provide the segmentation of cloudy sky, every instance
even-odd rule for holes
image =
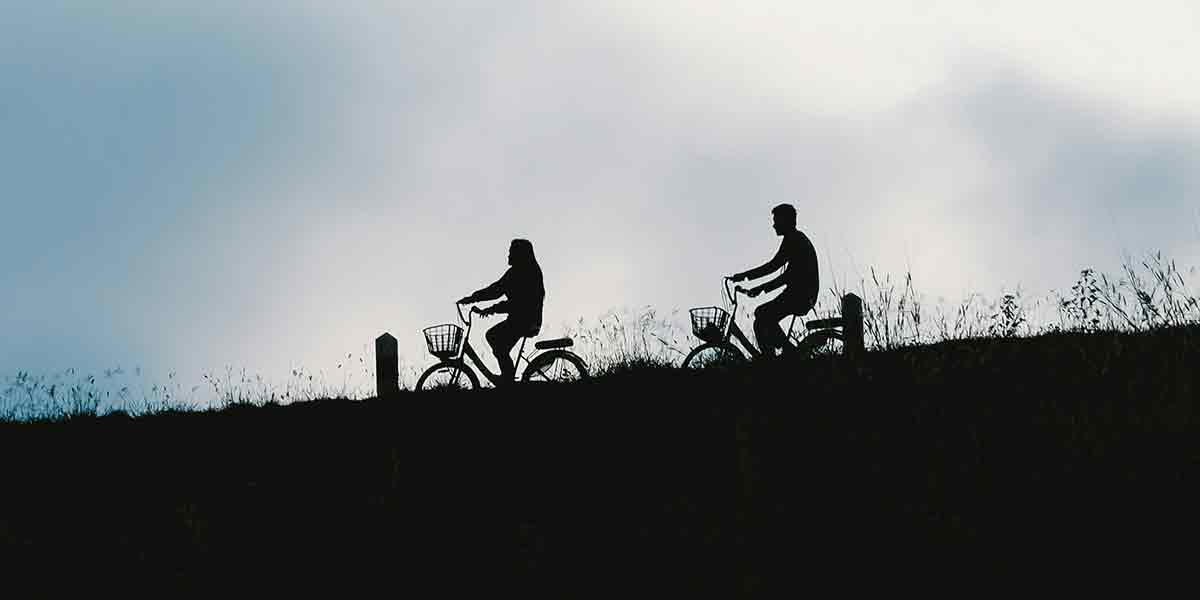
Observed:
[[[1095,2],[1016,0],[1004,3],[739,1],[304,2],[0,0],[0,373],[139,366],[192,379],[230,366],[275,377],[295,366],[327,370],[390,330],[411,362],[426,362],[420,328],[453,319],[453,300],[498,278],[511,237],[531,238],[546,275],[546,334],[613,309],[650,305],[666,311],[717,302],[718,276],[759,264],[777,248],[768,211],[779,202],[792,202],[820,255],[823,285],[855,286],[872,269],[900,276],[910,271],[920,292],[954,302],[972,291],[992,296],[1017,287],[1035,295],[1069,287],[1084,266],[1115,273],[1123,255],[1162,250],[1186,269],[1200,264],[1200,9],[1194,1]]]

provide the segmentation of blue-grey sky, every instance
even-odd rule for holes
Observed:
[[[1115,272],[1124,254],[1161,250],[1186,269],[1200,264],[1200,69],[1200,9],[1192,2],[1016,1],[993,7],[959,2],[562,2],[237,2],[226,0],[112,3],[8,0],[0,15],[0,372],[141,367],[193,381],[229,366],[283,379],[294,366],[331,371],[349,353],[359,356],[385,329],[398,337],[407,361],[426,362],[420,328],[453,319],[453,300],[498,278],[511,237],[531,238],[546,274],[546,334],[617,307],[651,305],[665,311],[715,303],[720,275],[758,265],[778,246],[770,228],[770,207],[791,201],[819,252],[824,284],[853,285],[870,270],[913,276],[919,292],[954,301],[971,292],[994,296],[1018,286],[1033,295],[1070,287],[1083,266]]]

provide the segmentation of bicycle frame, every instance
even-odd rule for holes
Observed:
[[[475,307],[468,311],[465,318],[462,309],[462,305],[456,304],[459,319],[466,327],[463,344],[458,355],[446,362],[457,362],[466,364],[464,357],[470,361],[493,385],[498,385],[503,375],[491,372],[470,344],[470,335],[474,321]],[[540,353],[536,350],[526,358],[524,354],[524,348],[527,338],[522,337],[518,356],[514,363],[514,381],[519,370],[520,362],[524,360],[527,368],[532,359]],[[458,372],[452,381],[457,384]]]
[[[723,286],[726,298],[732,305],[731,315],[727,326],[722,338],[722,343],[730,343],[730,336],[735,337],[746,351],[753,357],[758,357],[762,355],[758,349],[748,338],[736,323],[738,302],[738,289],[730,287],[732,281],[727,278],[723,280]]]
[[[762,356],[762,352],[754,345],[736,324],[738,301],[738,294],[746,291],[739,286],[731,287],[732,281],[726,277],[723,281],[723,288],[727,299],[732,305],[731,316],[722,339],[723,343],[730,343],[731,335],[737,339],[748,353],[754,358]],[[789,343],[795,345],[799,342],[793,335],[794,326],[797,316],[792,314],[791,322],[786,336]]]

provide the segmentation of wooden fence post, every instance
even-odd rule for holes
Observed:
[[[844,320],[843,333],[845,337],[844,341],[846,355],[859,355],[865,350],[863,318],[863,304],[861,298],[851,293],[845,295],[842,300],[841,314]]]
[[[376,339],[376,348],[377,398],[389,398],[394,397],[399,394],[398,367],[398,346],[396,338],[386,332]]]

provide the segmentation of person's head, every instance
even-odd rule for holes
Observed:
[[[510,245],[508,256],[508,265],[513,266],[519,265],[526,266],[536,264],[532,243],[528,240],[524,239],[513,239]]]
[[[773,221],[774,229],[777,235],[783,235],[796,229],[796,221],[797,217],[795,208],[789,204],[780,204],[772,209]]]

